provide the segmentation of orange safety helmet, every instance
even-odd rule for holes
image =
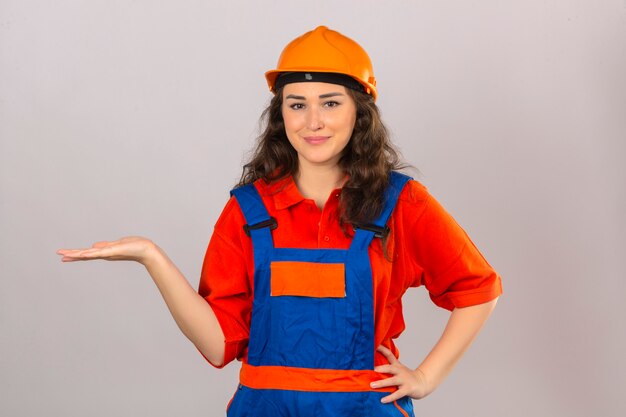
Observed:
[[[335,31],[329,29],[325,26],[320,26],[312,31],[306,33],[290,42],[281,53],[276,69],[268,71],[264,74],[271,92],[275,92],[276,80],[281,73],[302,72],[335,73],[347,75],[353,78],[363,87],[365,92],[371,95],[375,100],[377,96],[376,83],[370,58],[362,47],[351,39]]]

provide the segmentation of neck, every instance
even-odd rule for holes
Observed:
[[[297,187],[303,197],[314,200],[317,206],[322,209],[331,192],[335,189],[343,186],[346,175],[337,165],[333,166],[326,166],[312,167],[304,165],[301,162],[298,172],[294,178]]]

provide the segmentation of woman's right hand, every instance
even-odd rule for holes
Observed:
[[[93,244],[91,248],[81,249],[60,249],[56,252],[63,257],[60,261],[67,262],[84,261],[98,259],[114,261],[121,260],[129,260],[138,262],[144,265],[156,284],[178,326],[210,362],[217,366],[223,365],[225,346],[224,342],[225,336],[213,311],[208,302],[196,292],[174,264],[160,248],[150,240],[142,237],[132,236],[113,241],[103,241]]]
[[[120,260],[129,260],[138,262],[145,265],[158,249],[156,245],[150,240],[142,237],[135,236],[131,236],[112,241],[102,241],[94,243],[91,248],[79,249],[59,249],[56,254],[63,255],[61,262],[67,262],[84,261],[97,259],[101,259],[113,261]]]

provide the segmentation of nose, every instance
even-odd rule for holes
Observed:
[[[312,131],[316,131],[322,129],[324,125],[319,109],[315,108],[316,107],[312,107],[308,109],[307,116],[307,128]]]

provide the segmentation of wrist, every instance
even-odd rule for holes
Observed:
[[[422,388],[422,392],[420,394],[420,399],[428,395],[433,392],[436,386],[432,380],[424,371],[424,370],[419,367],[413,372],[419,383]]]
[[[140,263],[144,265],[148,269],[157,264],[164,258],[164,254],[160,247],[153,242],[149,240],[147,240],[140,259]]]

